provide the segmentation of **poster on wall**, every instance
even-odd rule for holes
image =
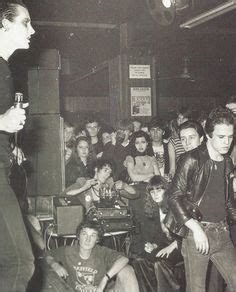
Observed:
[[[150,65],[129,65],[129,78],[132,79],[149,79],[151,78],[150,69]]]
[[[151,106],[151,88],[149,87],[131,87],[131,116],[151,116],[151,111],[152,113]]]

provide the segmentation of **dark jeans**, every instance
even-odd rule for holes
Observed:
[[[187,287],[186,292],[205,292],[206,288],[206,277],[208,266],[209,261],[211,260],[226,281],[228,287],[228,291],[235,292],[236,290],[236,250],[234,247],[230,238],[229,230],[228,226],[224,223],[218,223],[202,226],[208,238],[210,247],[210,251],[207,255],[203,255],[198,252],[195,245],[192,232],[189,232],[188,236],[183,239],[182,250],[182,254],[184,258],[185,266],[186,279]]]
[[[34,269],[34,258],[32,252],[31,246],[23,220],[19,205],[14,193],[9,185],[7,175],[9,170],[0,166],[0,292],[18,291],[22,292],[26,290],[29,281],[32,276]]]

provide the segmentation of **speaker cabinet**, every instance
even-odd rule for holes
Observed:
[[[79,224],[83,221],[84,217],[84,207],[80,205],[76,205],[78,206],[56,206],[55,209],[56,229],[57,234],[60,235],[74,235],[76,234],[76,230]]]
[[[28,188],[30,196],[50,196],[59,194],[64,188],[65,183],[64,174],[65,167],[64,158],[63,119],[57,114],[39,114],[35,115],[30,115],[27,120],[26,130],[28,153],[28,157],[31,162],[34,171],[28,180]]]
[[[59,82],[59,70],[53,69],[55,70],[45,69],[34,68],[29,70],[28,75],[28,80],[29,106],[29,110],[30,114],[60,113]]]

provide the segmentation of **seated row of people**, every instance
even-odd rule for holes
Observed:
[[[72,145],[70,158],[66,162],[66,169],[65,174],[67,187],[74,183],[78,177],[87,177],[91,176],[90,170],[94,162],[99,157],[101,157],[111,161],[114,167],[113,173],[114,179],[124,179],[128,182],[136,182],[147,181],[154,175],[164,175],[172,177],[174,172],[172,171],[173,163],[171,165],[171,153],[172,137],[168,143],[164,140],[165,130],[165,124],[163,120],[155,118],[149,123],[148,132],[139,130],[131,134],[130,123],[127,121],[123,121],[123,126],[127,126],[127,129],[119,130],[110,134],[100,153],[97,155],[91,140],[91,137],[81,136],[74,140]],[[188,139],[185,143],[185,137],[181,138],[181,135],[186,135],[186,129],[192,129],[193,133],[197,127],[198,134],[203,140],[204,132],[200,124],[194,121],[184,122],[183,129],[180,125],[180,131],[178,139],[182,146],[184,152],[189,150],[189,145],[185,144],[193,143]]]

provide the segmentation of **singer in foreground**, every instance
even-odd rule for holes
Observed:
[[[10,168],[9,152],[10,150],[8,142],[9,138],[9,133],[13,133],[23,128],[25,121],[25,109],[12,107],[14,94],[11,74],[8,63],[10,56],[18,49],[28,49],[31,35],[35,33],[31,25],[29,13],[27,9],[23,3],[19,1],[0,1],[0,92],[0,185],[0,232],[1,236],[0,243],[0,291],[17,291],[21,292],[26,291],[27,285],[34,271],[34,260],[29,239],[25,227],[17,200],[13,191],[9,185],[8,175]]]
[[[233,112],[225,108],[219,107],[212,110],[206,121],[205,130],[207,138],[207,142],[194,149],[189,151],[182,156],[179,161],[176,172],[169,190],[170,196],[168,201],[169,205],[169,209],[173,212],[177,226],[176,230],[184,225],[188,228],[189,232],[182,242],[182,254],[184,258],[187,288],[186,292],[202,292],[206,291],[206,277],[209,260],[211,260],[226,281],[228,291],[236,291],[236,250],[231,242],[228,224],[232,224],[236,222],[236,207],[234,198],[229,184],[233,167],[231,158],[227,154],[233,139],[234,127],[234,119]],[[187,210],[187,200],[193,202],[198,206],[202,216],[202,221],[199,222],[193,218],[194,214]]]

